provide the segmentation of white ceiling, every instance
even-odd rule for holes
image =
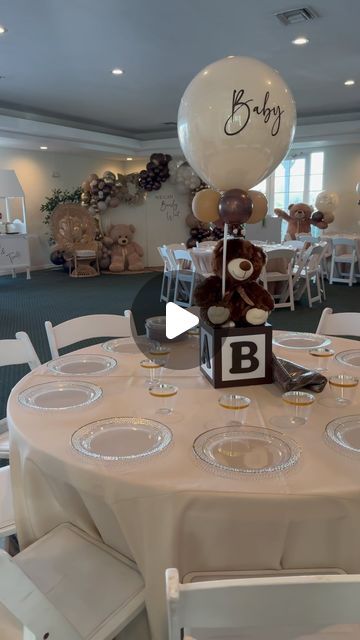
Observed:
[[[230,54],[253,56],[265,61],[279,70],[293,91],[300,116],[353,113],[360,111],[360,47],[359,42],[360,0],[310,0],[310,5],[321,15],[317,20],[298,26],[282,26],[274,16],[274,12],[308,5],[306,0],[40,0],[13,0],[0,6],[0,23],[8,27],[8,33],[0,37],[0,76],[0,107],[10,113],[19,109],[31,118],[42,117],[90,129],[103,130],[141,139],[174,136],[174,128],[162,124],[168,121],[176,121],[179,102],[184,89],[196,73],[210,62]],[[294,47],[290,41],[298,35],[306,35],[311,41],[306,47]],[[122,77],[113,77],[110,70],[117,65],[126,71]],[[358,83],[353,87],[344,87],[343,81],[353,77]]]

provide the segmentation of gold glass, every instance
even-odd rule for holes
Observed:
[[[331,349],[323,347],[315,348],[309,350],[309,354],[315,358],[316,358],[316,370],[322,372],[327,371],[330,363],[334,357],[335,351]]]
[[[251,402],[251,401],[248,397],[237,394],[233,394],[229,393],[220,396],[218,400],[219,406],[228,411],[231,411],[233,415],[232,418],[228,424],[233,425],[240,425],[244,423],[246,418],[248,408]]]
[[[150,387],[155,384],[159,383],[161,377],[162,369],[165,365],[165,361],[161,359],[157,359],[153,358],[154,359],[145,359],[140,362],[140,366],[145,369],[148,373],[148,377],[145,384]]]
[[[350,375],[342,374],[337,375],[329,377],[329,385],[335,399],[335,402],[338,406],[351,404],[354,400],[359,382],[358,378]]]
[[[162,415],[169,415],[173,413],[174,409],[174,403],[175,397],[178,392],[178,387],[170,384],[163,383],[159,383],[154,385],[149,388],[149,392],[152,397],[156,398],[161,401],[161,405],[157,409],[156,413]]]

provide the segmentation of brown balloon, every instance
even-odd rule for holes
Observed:
[[[192,203],[192,210],[195,217],[202,222],[213,222],[219,217],[219,207],[220,195],[218,192],[211,189],[204,189],[204,190],[197,192],[194,197]]]
[[[219,215],[225,223],[234,223],[241,224],[247,222],[251,215],[252,214],[253,204],[246,191],[239,189],[232,189],[227,191],[226,191],[219,201]]]
[[[253,209],[250,217],[247,221],[247,224],[255,224],[263,220],[267,214],[268,208],[268,204],[266,196],[262,192],[254,190],[250,190],[246,193],[251,200],[253,205]]]

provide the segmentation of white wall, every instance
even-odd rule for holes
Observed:
[[[342,232],[348,231],[360,233],[360,228],[358,223],[360,220],[360,207],[358,204],[359,197],[355,191],[355,186],[360,180],[360,144],[348,144],[346,145],[326,146],[324,149],[324,189],[337,192],[340,198],[340,202],[339,206],[335,212],[335,220],[330,227],[332,231],[336,230]]]
[[[39,237],[31,243],[31,252],[32,266],[48,265],[50,249],[46,239],[47,226],[42,223],[43,217],[40,211],[40,207],[46,197],[50,195],[53,188],[67,189],[71,190],[79,186],[89,173],[95,172],[101,174],[106,170],[111,170],[124,173],[124,163],[110,159],[102,154],[93,154],[86,156],[61,153],[53,153],[49,151],[31,151],[0,148],[0,169],[11,169],[15,171],[25,193],[27,211],[28,233]],[[54,172],[59,173],[59,177],[53,177]]]
[[[34,235],[30,244],[32,266],[49,266],[49,255],[51,251],[47,241],[48,227],[42,223],[43,217],[40,211],[41,205],[54,188],[74,190],[91,173],[102,175],[104,171],[109,170],[119,173],[139,172],[146,165],[144,160],[134,158],[133,162],[117,161],[105,154],[93,153],[88,156],[62,153],[8,149],[1,148],[0,153],[0,169],[14,169],[25,193],[27,211],[28,233]],[[185,218],[190,209],[188,197],[176,193],[169,183],[162,185],[161,191],[148,193],[144,203],[140,206],[122,205],[105,213],[102,218],[104,231],[110,223],[119,223],[134,224],[136,228],[135,240],[145,248],[145,264],[155,266],[161,263],[156,248],[159,244],[183,241],[189,236],[185,222]],[[54,173],[59,175],[54,177]]]

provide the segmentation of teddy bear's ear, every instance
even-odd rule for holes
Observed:
[[[134,225],[132,223],[131,225],[130,223],[129,228],[132,234],[133,233],[134,233],[136,229]]]
[[[289,204],[288,207],[289,212],[290,210],[294,205],[293,204]]]

